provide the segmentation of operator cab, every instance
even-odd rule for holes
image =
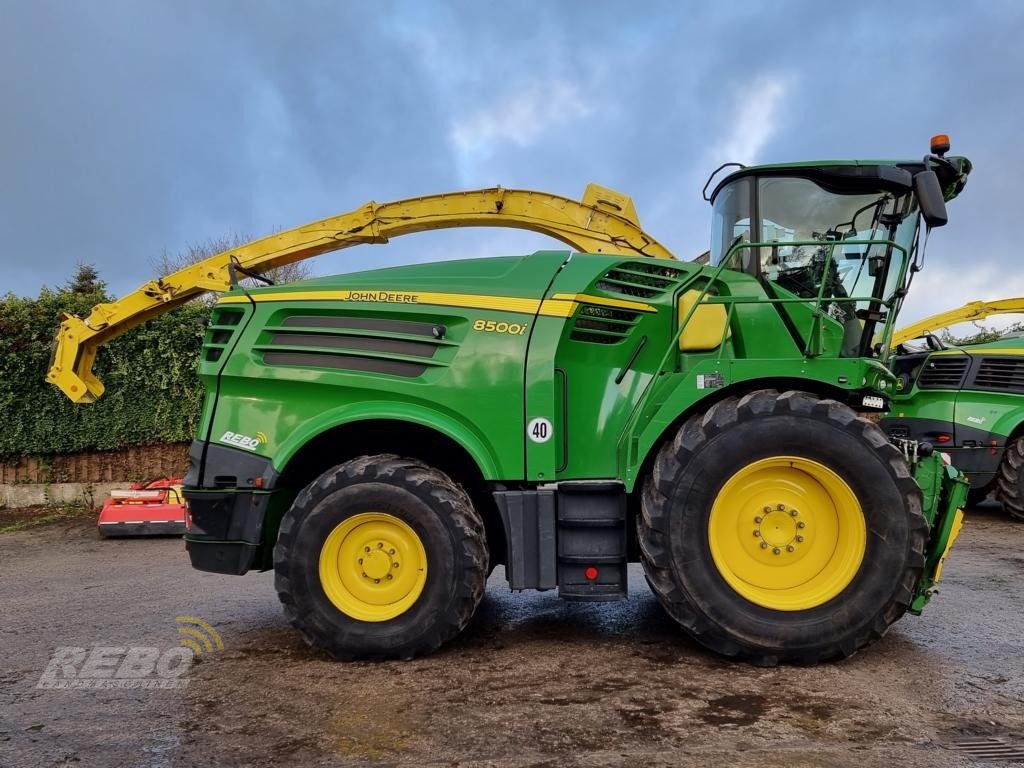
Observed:
[[[820,308],[844,328],[842,356],[873,356],[873,341],[901,301],[916,254],[920,217],[933,227],[945,223],[944,200],[956,195],[971,167],[965,159],[930,156],[923,162],[834,162],[742,168],[726,177],[709,197],[713,210],[710,264],[746,272],[759,280],[774,299],[804,299],[820,302]]]

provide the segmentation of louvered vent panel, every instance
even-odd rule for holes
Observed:
[[[918,386],[923,389],[957,389],[961,386],[970,361],[969,357],[965,355],[937,355],[931,357],[925,365],[918,378]]]
[[[638,320],[640,313],[634,311],[608,308],[601,306],[584,304],[576,314],[571,335],[571,340],[602,344],[616,344],[627,338]]]
[[[420,376],[429,368],[447,365],[446,355],[441,354],[442,349],[453,352],[456,345],[446,338],[448,330],[442,325],[394,319],[321,315],[315,316],[289,316],[280,325],[265,328],[264,341],[254,347],[266,365],[332,369],[391,375],[412,378]]]
[[[973,385],[979,388],[994,390],[1020,392],[1024,391],[1024,358],[1000,357],[988,357],[982,359],[975,375]]]
[[[202,361],[214,363],[219,361],[239,328],[244,314],[242,310],[221,308],[217,307],[214,311],[203,342]]]
[[[653,261],[642,262],[626,262],[608,271],[596,284],[596,288],[607,293],[634,299],[650,299],[658,297],[675,288],[683,274],[682,270]]]

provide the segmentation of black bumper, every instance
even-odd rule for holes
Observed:
[[[189,523],[185,538],[192,566],[198,570],[239,575],[251,569],[263,546],[263,531],[266,514],[277,476],[268,460],[250,453],[236,449],[195,441],[190,451],[191,462],[183,493],[187,502]]]
[[[186,532],[186,524],[182,521],[154,521],[152,522],[131,523],[125,522],[104,522],[98,523],[99,534],[104,537],[141,536],[159,535],[180,536]]]
[[[270,492],[239,490],[210,491],[185,488],[184,494],[188,504],[190,521],[185,538],[193,567],[200,570],[239,575],[247,573],[262,545],[262,529],[270,496]]]

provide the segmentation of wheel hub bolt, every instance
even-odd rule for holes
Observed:
[[[365,546],[364,549],[365,552],[369,553],[371,550],[369,546]]]
[[[785,505],[780,503],[780,504],[777,505],[777,510],[782,511],[783,511],[786,509]]]
[[[756,530],[752,532],[755,537],[759,537],[761,536],[761,532],[759,530]]]
[[[801,529],[805,528],[806,524],[802,521],[798,521],[800,522],[797,522],[797,529]]]
[[[361,558],[359,558],[357,562],[361,565],[363,564],[363,559]]]
[[[380,579],[374,579],[374,583],[377,584],[381,583],[380,582]]]
[[[781,552],[780,548],[776,547],[774,548],[773,549],[773,554],[775,555],[779,555],[782,553]]]
[[[758,524],[759,524],[762,522],[763,518],[761,516],[757,516],[754,518],[754,522]]]
[[[769,506],[765,506],[763,510],[766,514],[771,512],[772,510],[773,509]]]
[[[762,541],[760,545],[760,546],[762,549],[766,549],[769,547],[768,546],[767,542]]]
[[[800,535],[799,534],[796,538],[797,543],[805,541],[804,540],[804,537]]]
[[[396,550],[392,548],[393,549],[389,549],[389,553],[390,555],[394,555],[396,552]]]
[[[382,542],[378,542],[377,545],[377,547],[378,549],[382,549],[384,545],[383,544]]]
[[[793,518],[798,516],[798,510],[794,509],[790,509],[790,514]]]
[[[790,552],[794,552],[795,550],[795,548],[792,544],[787,546],[787,551]]]

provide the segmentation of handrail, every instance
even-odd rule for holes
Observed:
[[[889,297],[880,298],[874,296],[825,297],[824,292],[826,284],[823,279],[816,297],[771,298],[767,297],[721,296],[708,296],[707,292],[736,253],[744,249],[799,246],[825,246],[828,250],[822,271],[824,276],[833,262],[834,247],[852,245],[878,245],[894,249],[901,254],[901,277],[909,258],[908,249],[891,240],[885,239],[849,239],[832,241],[807,240],[797,241],[742,242],[734,245],[720,262],[715,272],[705,284],[700,294],[680,324],[673,345],[677,345],[679,336],[699,306],[703,304],[813,304],[817,314],[821,314],[821,303],[835,303],[844,304],[862,302],[880,304],[892,310],[899,297],[898,288]],[[876,338],[882,340],[889,338],[894,320],[892,311],[887,314],[882,334]],[[890,345],[883,344],[883,355]],[[675,347],[670,345],[667,356]],[[808,336],[813,333],[813,326],[808,332]]]
[[[822,273],[826,274],[834,247],[838,245],[880,245],[893,248],[900,252],[902,259],[898,284],[902,284],[909,254],[906,248],[890,240],[852,239],[837,241],[809,241],[738,243],[732,246],[718,265],[695,273],[684,283],[676,289],[677,294],[683,292],[698,279],[704,279],[704,283],[696,300],[682,319],[668,344],[656,370],[665,373],[670,359],[679,350],[679,340],[689,322],[699,307],[714,304],[730,305],[727,311],[727,322],[718,351],[718,359],[721,360],[735,304],[782,304],[813,303],[817,306],[815,315],[821,316],[820,304],[824,301],[845,303],[861,301],[879,303],[892,309],[900,296],[897,289],[892,295],[880,301],[876,296],[831,298],[822,299],[823,287],[815,297],[771,298],[760,296],[708,296],[708,292],[717,282],[722,272],[730,262],[735,254],[745,249],[785,246],[831,246]],[[659,376],[654,376],[646,385],[630,413],[618,447],[621,453],[623,440],[636,433],[637,423],[644,413],[648,402],[655,391]],[[893,318],[891,310],[887,315],[883,338],[891,331]],[[883,347],[883,361],[887,350]],[[808,355],[806,347],[801,353]],[[813,332],[813,325],[808,335]]]

